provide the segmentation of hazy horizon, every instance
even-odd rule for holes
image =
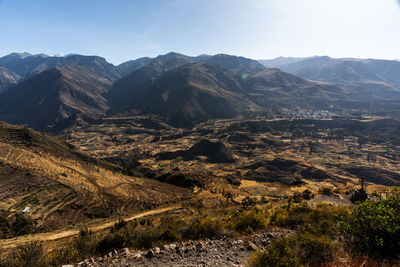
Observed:
[[[97,56],[105,58],[107,62],[111,63],[116,66],[122,63],[132,60],[134,60],[147,57],[152,58],[170,53],[175,53],[184,55],[192,57],[196,57],[204,55],[213,56],[218,54],[209,54],[189,55],[185,54],[174,51],[171,51],[164,54],[161,54],[153,56],[146,56],[146,55],[135,58],[128,58],[125,60],[116,64],[105,57],[101,55],[79,54],[80,53],[69,54],[71,53],[55,54],[41,53],[35,54],[28,52],[30,51],[18,52],[15,51],[8,54],[2,55],[0,55],[0,58],[6,56],[7,56],[13,53],[22,54],[27,53],[33,55],[31,56],[36,56],[42,54],[52,57],[57,57],[55,56],[64,57],[75,55],[88,56]],[[258,60],[272,60],[280,58],[304,58],[321,57],[325,57],[325,56],[329,57],[333,59],[350,59],[350,58],[362,60],[374,59],[381,60],[391,60],[400,61],[400,59],[392,58],[394,59],[374,58],[368,58],[346,57],[332,57],[328,55],[311,55],[313,56],[308,56],[294,57],[290,56],[284,57],[286,56],[280,56],[272,58],[251,58],[249,59]],[[244,57],[241,55],[231,55],[233,56]],[[218,53],[221,54],[228,54],[226,53]]]
[[[4,25],[0,39],[0,55],[26,51],[33,54],[46,53],[51,55],[66,53],[102,56],[114,64],[146,56],[153,57],[173,51],[187,55],[215,54],[222,53],[236,55],[256,59],[271,59],[279,57],[307,57],[317,55],[325,55],[335,58],[370,58],[398,60],[398,47],[400,47],[400,38],[397,27],[400,23],[400,1],[396,0],[335,0],[320,1],[316,0],[229,0],[212,1],[176,0],[137,1],[117,0],[112,2],[104,0],[90,0],[82,2],[77,0],[63,1],[40,0],[34,2],[26,0],[0,0],[0,23]]]

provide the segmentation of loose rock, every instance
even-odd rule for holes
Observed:
[[[154,251],[151,249],[150,249],[146,252],[145,256],[148,258],[154,257],[155,255]]]
[[[252,251],[256,251],[258,248],[253,242],[249,241],[248,241],[247,245],[247,249]]]
[[[251,237],[245,237],[246,242],[239,238],[224,237],[214,240],[192,241],[168,244],[150,249],[145,251],[138,251],[133,254],[127,247],[118,252],[114,250],[110,253],[102,257],[88,259],[75,265],[80,267],[87,266],[105,267],[112,266],[119,267],[146,266],[243,266],[254,251],[260,248],[264,248],[270,244],[270,239],[266,236],[272,236],[277,237],[290,234],[289,230],[272,229],[271,231],[256,234]]]

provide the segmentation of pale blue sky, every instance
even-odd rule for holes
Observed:
[[[172,51],[191,55],[225,53],[245,56],[257,59],[284,56],[301,56],[328,55],[334,57],[351,57],[400,59],[400,0],[34,0],[0,0],[0,56],[13,52],[60,54],[75,53],[102,56],[114,64],[144,56],[154,56]]]

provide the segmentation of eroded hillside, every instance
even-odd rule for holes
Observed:
[[[30,208],[28,215],[37,222],[39,228],[54,228],[75,223],[91,218],[107,217],[150,208],[166,203],[172,203],[188,197],[190,190],[166,184],[150,179],[127,176],[121,173],[121,168],[112,164],[97,160],[76,152],[72,146],[56,138],[33,131],[29,129],[0,123],[0,185],[1,211],[4,216],[11,218],[16,213],[20,213],[26,206]]]

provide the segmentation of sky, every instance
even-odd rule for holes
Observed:
[[[172,51],[189,55],[211,54],[223,53],[243,56],[255,59],[267,59],[281,56],[288,57],[320,56],[392,59],[400,59],[400,0],[34,0],[0,0],[0,56],[15,52],[98,55],[115,64],[145,56],[152,57]]]

